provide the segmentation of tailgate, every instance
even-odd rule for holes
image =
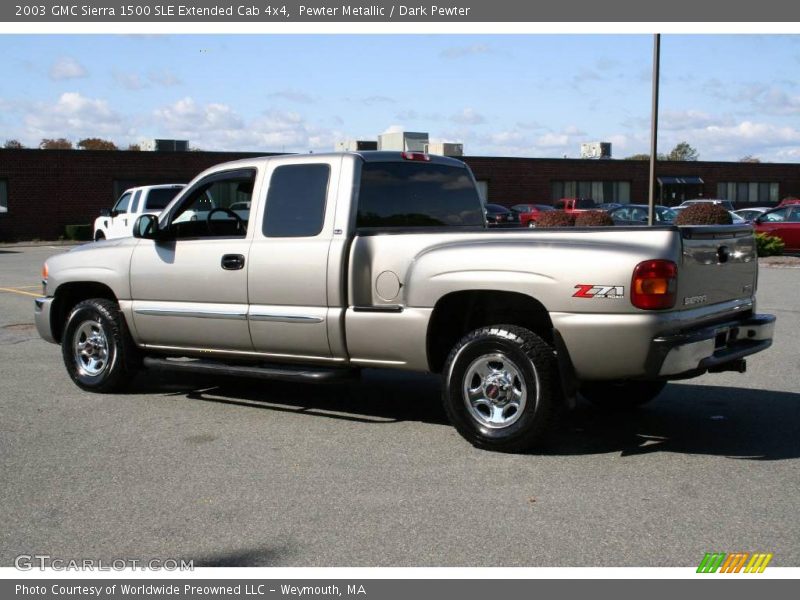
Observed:
[[[719,303],[754,296],[757,274],[757,263],[756,246],[753,230],[749,224],[737,225],[705,226],[680,226],[682,245],[682,256],[679,268],[676,308],[680,310]]]

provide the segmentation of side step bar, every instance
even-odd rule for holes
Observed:
[[[343,368],[335,368],[269,364],[247,365],[235,365],[200,359],[175,359],[152,357],[144,357],[143,362],[145,367],[152,369],[216,375],[239,376],[275,380],[312,383],[327,383],[344,381],[358,377],[359,369]]]

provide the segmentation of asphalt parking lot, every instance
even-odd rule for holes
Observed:
[[[758,310],[778,314],[777,339],[773,348],[750,359],[748,374],[716,374],[670,385],[656,401],[637,412],[607,415],[584,403],[568,417],[549,449],[534,455],[501,455],[473,449],[449,426],[439,405],[437,377],[367,370],[361,382],[325,387],[143,373],[128,394],[109,396],[84,393],[71,383],[61,361],[60,349],[39,339],[32,323],[33,296],[39,291],[39,271],[44,258],[63,248],[0,247],[0,461],[0,566],[11,566],[18,554],[44,554],[64,558],[182,558],[211,566],[696,566],[705,552],[773,551],[773,566],[800,566],[800,269],[761,268]]]

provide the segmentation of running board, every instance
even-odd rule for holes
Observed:
[[[144,357],[143,362],[145,367],[152,369],[215,375],[238,376],[275,380],[314,383],[327,383],[344,381],[356,377],[359,371],[355,369],[338,367],[317,367],[269,364],[251,365],[235,365],[200,359],[175,359],[151,357]]]

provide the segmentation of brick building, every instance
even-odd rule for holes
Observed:
[[[0,241],[34,239],[55,239],[64,234],[64,225],[92,222],[102,208],[110,208],[123,189],[137,185],[188,181],[205,168],[224,161],[266,154],[262,153],[92,151],[74,150],[0,150]],[[482,192],[488,201],[509,206],[518,203],[548,203],[561,197],[578,196],[591,197],[598,201],[647,202],[648,166],[647,161],[469,157],[463,157],[473,170]],[[788,195],[800,196],[800,164],[703,162],[664,162],[657,164],[657,197],[670,206],[690,197],[720,197],[732,200],[739,207],[772,205]]]

